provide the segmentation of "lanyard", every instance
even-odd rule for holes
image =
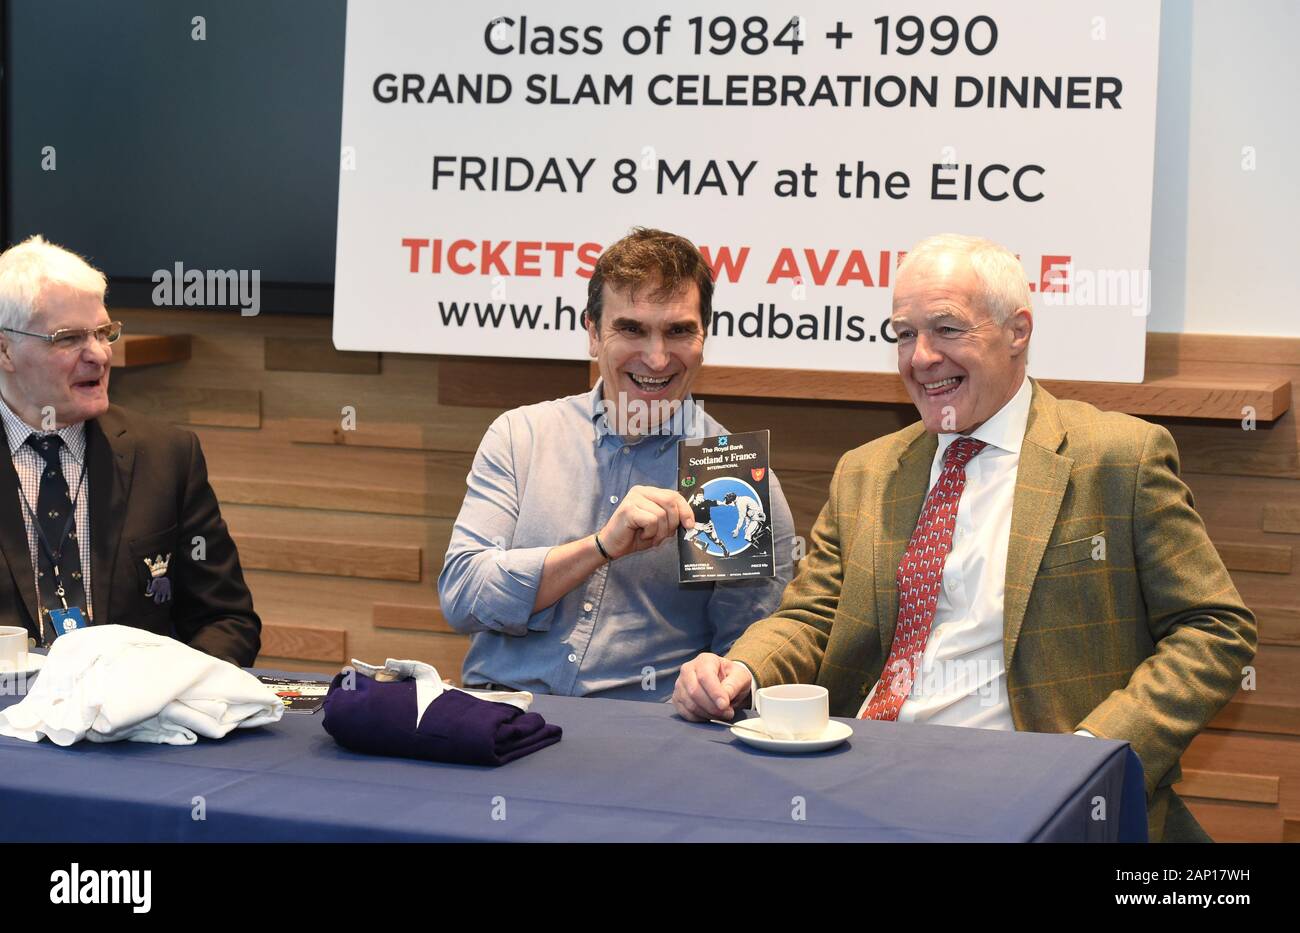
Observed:
[[[76,491],[72,497],[69,514],[59,538],[57,551],[50,545],[35,511],[28,501],[20,483],[19,488],[20,498],[31,520],[39,541],[50,560],[57,586],[56,594],[67,608],[60,568],[63,551],[76,518],[76,507],[83,485],[86,472],[84,457]],[[42,610],[39,621],[41,639],[44,640],[44,615]]]
[[[83,462],[77,488],[71,500],[71,506],[69,514],[59,538],[59,547],[57,551],[52,548],[37,517],[33,508],[28,502],[20,484],[19,494],[37,533],[39,539],[52,563],[57,566],[61,561],[63,550],[68,538],[69,533],[75,523],[77,501],[80,495],[85,476],[85,466]]]

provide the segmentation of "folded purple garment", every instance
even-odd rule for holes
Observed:
[[[561,727],[549,724],[538,714],[524,711],[508,704],[483,700],[457,690],[446,690],[429,704],[416,726],[416,683],[412,680],[380,682],[362,675],[354,675],[354,689],[343,689],[341,672],[332,682],[324,703],[323,727],[341,745],[352,750],[372,754],[417,758],[450,763],[499,766],[560,741]]]

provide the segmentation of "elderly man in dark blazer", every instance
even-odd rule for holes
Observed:
[[[757,688],[782,683],[816,683],[827,687],[832,715],[1037,732],[1071,732],[1130,741],[1144,768],[1150,838],[1181,841],[1209,839],[1173,790],[1183,750],[1235,693],[1256,648],[1256,622],[1242,602],[1179,477],[1177,449],[1165,428],[1079,402],[1057,400],[1024,373],[1033,321],[1025,276],[1017,257],[987,240],[947,235],[924,240],[906,259],[896,280],[892,324],[898,338],[899,371],[922,421],[846,453],[837,466],[804,563],[775,614],[750,626],[724,658],[703,654],[683,668],[673,700],[687,719],[726,717]]]
[[[5,447],[0,470],[0,623],[26,626],[34,643],[50,646],[55,638],[90,624],[126,624],[170,636],[205,652],[244,667],[252,664],[259,650],[261,625],[244,582],[238,556],[208,481],[204,458],[194,434],[109,405],[110,344],[120,336],[121,324],[110,320],[104,306],[105,278],[79,257],[36,236],[0,254],[0,409]]]

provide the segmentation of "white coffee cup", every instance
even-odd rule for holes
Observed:
[[[0,626],[0,672],[18,672],[27,670],[28,658],[28,633],[25,628],[13,626]]]
[[[821,686],[805,684],[788,684],[762,688],[757,693],[756,704],[764,730],[777,739],[806,739],[818,737],[824,732],[829,720],[829,691]]]

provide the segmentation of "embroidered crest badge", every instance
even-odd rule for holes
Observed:
[[[151,579],[144,595],[152,598],[156,604],[161,604],[171,600],[171,588],[170,581],[166,576],[171,555],[170,553],[165,556],[159,554],[152,560],[147,557],[143,559],[151,574]]]

